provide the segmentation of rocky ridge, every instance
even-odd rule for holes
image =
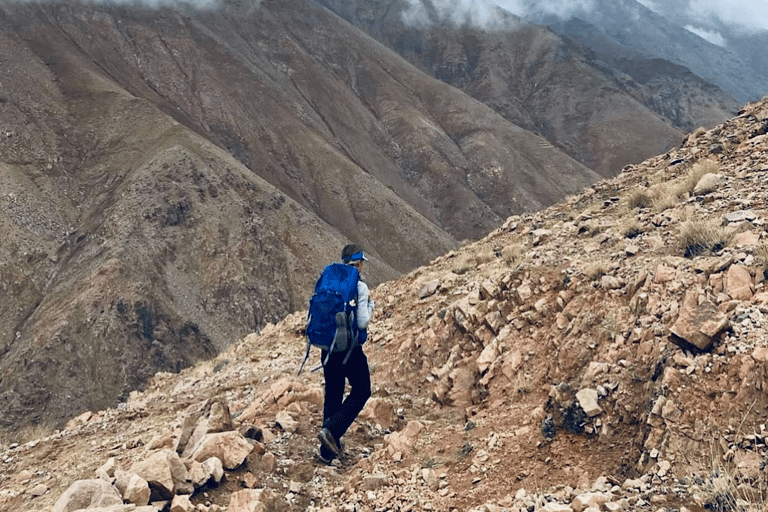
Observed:
[[[304,352],[301,312],[245,338],[212,360],[174,374],[158,373],[143,392],[135,392],[119,408],[81,414],[56,433],[20,432],[0,444],[0,510],[61,512],[82,509],[108,511],[383,510],[583,511],[764,510],[766,491],[766,378],[768,355],[768,292],[765,287],[768,251],[765,241],[768,164],[768,100],[747,105],[733,121],[689,135],[681,147],[647,161],[539,213],[512,217],[485,238],[440,257],[399,280],[382,284],[372,292],[379,305],[367,346],[375,394],[346,439],[345,457],[330,467],[312,459],[323,397],[319,373],[294,374]]]

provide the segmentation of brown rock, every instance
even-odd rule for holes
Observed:
[[[177,495],[173,498],[170,509],[170,512],[192,512],[195,508],[191,502],[188,495]]]
[[[388,445],[387,449],[390,455],[393,456],[398,453],[405,456],[409,454],[419,435],[424,426],[419,421],[410,421],[402,431],[389,434],[386,438]]]
[[[655,273],[653,281],[655,283],[666,283],[674,280],[678,272],[673,268],[667,266],[661,263],[657,266]]]
[[[135,473],[147,482],[152,492],[153,497],[157,495],[161,499],[169,499],[178,491],[187,491],[191,493],[194,489],[186,468],[175,451],[171,450],[162,450],[154,453],[143,461],[135,463],[129,471]]]
[[[387,399],[379,397],[374,397],[369,399],[364,408],[360,414],[360,418],[371,421],[375,424],[378,424],[387,429],[391,428],[394,422],[394,409],[392,403]]]
[[[419,299],[422,299],[430,296],[435,294],[439,288],[440,284],[440,280],[433,280],[422,284],[418,292]]]
[[[759,232],[751,231],[746,231],[741,233],[737,233],[733,238],[732,245],[736,247],[754,247],[758,245],[760,241],[761,236]]]
[[[728,270],[726,276],[726,293],[733,299],[746,301],[751,299],[754,293],[754,290],[751,273],[744,267],[739,265],[732,265]]]
[[[124,501],[139,506],[145,506],[149,504],[151,493],[151,491],[147,481],[134,473],[127,473],[126,471],[128,477],[124,488],[120,491]]]
[[[278,500],[273,496],[272,492],[266,489],[255,490],[251,489],[245,489],[232,494],[227,509],[228,512],[265,512],[273,507],[277,505]]]
[[[89,508],[104,507],[115,505],[122,505],[122,499],[115,488],[106,481],[99,479],[93,479],[91,480],[80,480],[71,485],[54,504],[50,512],[72,512],[76,510]]]
[[[716,336],[728,327],[729,323],[727,317],[717,311],[717,307],[706,298],[699,305],[699,293],[695,290],[690,290],[685,295],[680,312],[677,320],[670,330],[672,334],[672,340],[677,343],[683,342],[691,344],[702,350],[706,350],[710,348]]]
[[[238,432],[234,431],[228,432],[207,434],[200,442],[191,457],[193,460],[202,461],[214,457],[220,460],[225,468],[229,469],[233,469],[239,466],[251,452],[255,446]]]

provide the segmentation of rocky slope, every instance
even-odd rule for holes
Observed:
[[[0,235],[0,276],[5,298],[0,306],[0,428],[13,429],[26,423],[59,422],[74,408],[98,409],[115,404],[158,370],[173,371],[212,356],[246,334],[303,307],[318,271],[352,239],[372,255],[371,282],[391,279],[458,245],[458,240],[481,237],[510,214],[536,210],[596,181],[597,175],[536,136],[502,119],[486,106],[424,74],[314,2],[261,2],[253,5],[227,1],[214,9],[68,2],[4,3],[0,7],[0,120]]]
[[[768,252],[765,241],[768,164],[768,100],[746,106],[735,118],[718,127],[690,134],[681,147],[650,159],[538,213],[512,217],[485,238],[444,255],[398,280],[384,283],[371,291],[378,304],[368,347],[375,396],[345,439],[345,457],[330,467],[312,460],[323,395],[319,373],[294,374],[304,350],[301,312],[244,339],[211,361],[174,374],[158,373],[144,391],[133,393],[120,408],[80,413],[62,430],[51,433],[19,431],[0,444],[0,508],[9,511],[70,511],[87,502],[111,511],[378,510],[568,511],[625,510],[763,510],[766,502],[766,370],[768,363],[768,292],[765,288]]]

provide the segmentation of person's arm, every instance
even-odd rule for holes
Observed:
[[[373,310],[375,305],[373,300],[369,297],[369,290],[367,285],[363,281],[359,281],[358,284],[357,316],[358,329],[366,329],[371,319]]]

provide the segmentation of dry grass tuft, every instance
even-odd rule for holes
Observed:
[[[525,259],[526,251],[522,245],[518,244],[513,244],[505,247],[501,252],[503,261],[511,267],[514,268],[519,268]]]
[[[755,260],[755,264],[760,267],[764,270],[768,269],[768,243],[763,243],[754,248],[753,255]]]
[[[640,188],[632,191],[627,198],[627,206],[631,209],[637,209],[650,208],[654,202],[654,197],[648,188]]]
[[[710,221],[698,220],[686,220],[680,224],[679,232],[677,238],[678,247],[686,258],[691,258],[700,255],[710,253],[716,253],[729,245],[733,239],[734,233],[720,225]]]
[[[513,383],[513,396],[520,394],[525,394],[531,392],[533,388],[532,383],[532,378],[530,374],[526,372],[518,372]]]
[[[38,425],[30,424],[20,428],[12,433],[5,434],[0,440],[0,444],[8,444],[17,443],[22,444],[46,438],[54,434],[54,429],[52,426],[40,424]]]
[[[609,261],[603,260],[595,260],[587,263],[582,271],[583,274],[588,280],[593,281],[597,280],[611,271],[612,267]]]
[[[477,252],[470,252],[466,250],[456,258],[453,265],[452,271],[457,274],[463,274],[471,270],[476,268],[480,265],[493,261],[496,257],[494,252],[490,250]]]
[[[622,236],[626,238],[634,238],[640,235],[645,231],[641,223],[636,219],[622,219],[621,223],[619,224],[618,229]]]

